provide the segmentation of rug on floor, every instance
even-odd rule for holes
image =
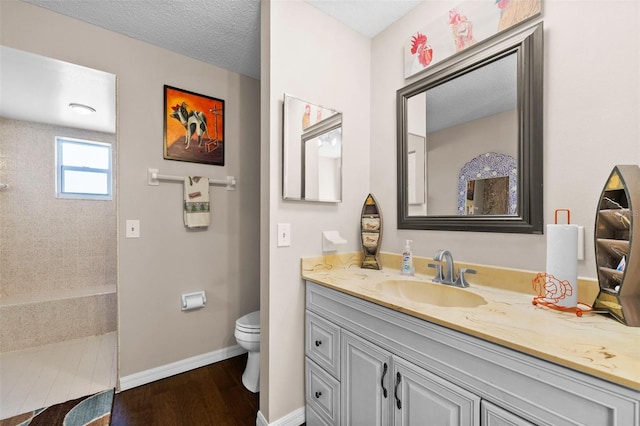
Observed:
[[[58,404],[6,419],[0,421],[0,426],[108,426],[110,421],[114,393],[114,389],[110,389],[99,393]]]

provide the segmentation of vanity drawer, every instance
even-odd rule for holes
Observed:
[[[306,406],[305,421],[307,426],[332,426],[325,419],[322,415],[318,414],[308,403]]]
[[[337,379],[339,377],[340,367],[340,358],[339,354],[340,346],[340,328],[326,320],[308,311],[307,310],[306,315],[305,354]]]
[[[329,425],[338,426],[340,423],[340,408],[339,404],[340,398],[340,382],[333,377],[307,357],[306,360],[306,400],[308,405],[312,408],[316,415]]]

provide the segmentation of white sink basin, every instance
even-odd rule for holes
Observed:
[[[376,284],[376,289],[387,296],[403,299],[409,301],[423,303],[443,307],[466,307],[464,308],[476,307],[487,303],[483,297],[464,289],[442,284],[416,280],[387,280]]]

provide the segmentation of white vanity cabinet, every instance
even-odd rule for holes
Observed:
[[[418,426],[427,425],[515,426],[548,425],[629,426],[640,425],[640,395],[637,391],[453,330],[308,281],[306,295],[306,421],[308,426],[321,425],[365,426],[388,425]]]
[[[340,426],[340,328],[328,321],[307,311],[305,321],[305,381],[307,424],[329,425]]]
[[[419,367],[400,358],[394,357],[393,381],[394,397],[394,408],[393,417],[395,426],[408,426],[428,424],[448,426],[479,426],[480,397]]]
[[[341,377],[342,391],[342,424],[369,426],[393,425],[398,426],[419,425],[428,417],[430,424],[444,426],[469,426],[478,425],[480,398],[452,384],[445,381],[423,369],[391,354],[383,349],[346,331],[342,331],[342,373]]]
[[[341,403],[343,425],[383,426],[388,424],[390,405],[392,394],[390,390],[391,360],[391,353],[372,344],[344,330],[342,336],[341,355],[342,371],[341,376],[342,394]]]

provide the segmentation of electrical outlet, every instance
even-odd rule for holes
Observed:
[[[291,245],[291,227],[289,223],[277,223],[277,247],[287,247]]]
[[[126,220],[126,238],[139,238],[140,236],[140,221],[138,220]]]

